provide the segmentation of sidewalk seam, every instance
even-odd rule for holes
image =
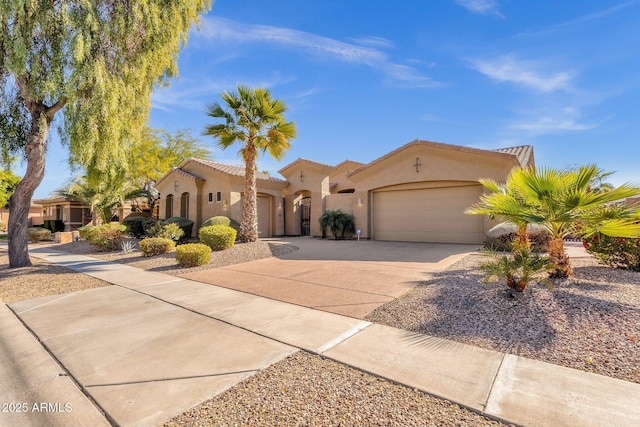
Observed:
[[[500,363],[497,370],[493,380],[489,389],[489,392],[485,401],[483,404],[483,409],[481,414],[486,415],[486,409],[488,405],[490,399],[493,392],[494,387],[499,375],[502,368],[503,363],[507,355],[506,353],[502,352],[501,351],[502,356],[500,360]]]
[[[82,385],[48,347],[22,319],[13,309],[12,307],[5,303],[6,306],[20,323],[46,352],[58,366],[62,372],[59,376],[64,376],[70,379],[76,387],[87,399],[103,416],[108,423],[113,426],[118,426],[118,425],[108,412],[96,401]]]

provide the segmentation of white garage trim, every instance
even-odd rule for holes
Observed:
[[[463,214],[464,210],[477,201],[482,193],[482,186],[478,184],[461,185],[441,187],[434,187],[432,182],[424,182],[424,188],[399,189],[395,188],[373,191],[373,239],[380,240],[479,244],[485,240],[483,220],[481,216]]]

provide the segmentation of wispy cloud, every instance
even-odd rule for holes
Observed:
[[[380,48],[393,48],[393,43],[387,39],[369,36],[364,38],[354,39],[357,44],[344,42],[319,35],[293,29],[263,25],[251,25],[239,23],[228,19],[212,17],[204,17],[201,30],[196,37],[241,43],[268,43],[297,50],[306,54],[335,61],[366,66],[383,71],[392,79],[414,87],[436,87],[442,84],[420,74],[416,68],[392,62],[387,54]]]
[[[592,130],[611,118],[608,117],[595,122],[587,122],[581,121],[581,117],[580,111],[573,107],[565,107],[552,113],[554,114],[545,114],[514,122],[509,126],[512,129],[523,131],[534,135],[567,132],[579,132]]]
[[[497,1],[493,0],[456,0],[457,4],[465,8],[471,12],[476,14],[489,15],[494,15],[498,16],[502,18],[504,17],[499,11],[499,5]]]
[[[569,71],[550,72],[545,70],[549,68],[549,66],[538,61],[531,61],[519,60],[512,54],[493,59],[472,60],[472,64],[473,68],[491,78],[500,82],[507,82],[525,86],[543,92],[550,92],[569,89],[571,81],[574,77],[574,73]]]

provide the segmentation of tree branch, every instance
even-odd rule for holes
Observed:
[[[52,120],[55,113],[64,107],[67,101],[67,97],[63,97],[58,100],[55,104],[49,107],[45,110],[45,113],[50,120]]]

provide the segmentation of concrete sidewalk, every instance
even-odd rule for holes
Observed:
[[[357,368],[453,401],[490,416],[516,424],[543,426],[574,426],[635,425],[640,417],[640,385],[441,339],[368,323],[360,320],[192,281],[42,248],[31,254],[119,285],[10,304],[11,308],[55,356],[80,385],[115,422],[124,425],[157,425],[235,384],[255,372],[301,348],[317,353]],[[2,397],[16,400],[15,391],[2,383],[0,390]],[[28,354],[21,364],[14,369],[28,375]],[[15,338],[2,345],[13,347]],[[22,339],[36,343],[29,334]]]

